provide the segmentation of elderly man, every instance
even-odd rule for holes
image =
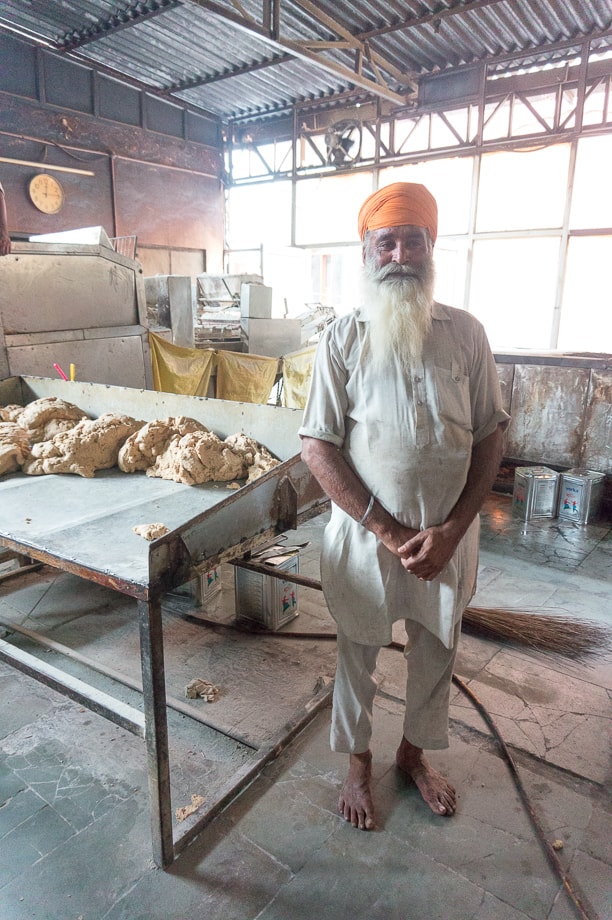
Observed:
[[[437,233],[437,202],[423,185],[395,182],[368,197],[359,212],[359,232],[363,242],[364,286],[363,307],[337,320],[322,334],[301,430],[303,458],[332,501],[331,519],[325,530],[321,558],[321,576],[326,603],[338,626],[338,655],[331,728],[331,749],[349,754],[349,770],[339,798],[339,811],[353,826],[368,830],[375,826],[371,781],[371,733],[377,654],[392,638],[392,622],[403,618],[406,629],[407,688],[403,733],[395,763],[415,783],[427,805],[438,815],[452,815],[456,808],[456,789],[426,761],[423,750],[448,748],[448,711],[451,681],[463,612],[475,590],[478,558],[479,511],[494,482],[502,454],[503,431],[509,419],[502,406],[495,364],[482,325],[466,312],[433,301],[433,250]]]

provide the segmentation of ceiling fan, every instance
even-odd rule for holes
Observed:
[[[351,165],[358,161],[361,152],[362,130],[361,124],[358,120],[346,119],[331,125],[325,133],[326,155],[327,164],[338,167]]]

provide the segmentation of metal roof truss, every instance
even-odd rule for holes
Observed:
[[[230,183],[238,185],[284,177],[299,178],[323,172],[347,171],[358,168],[367,169],[434,157],[472,154],[501,147],[523,146],[531,142],[550,143],[573,139],[580,134],[612,130],[612,75],[608,61],[588,63],[588,48],[584,48],[581,65],[561,72],[551,71],[545,86],[530,76],[483,80],[479,96],[467,104],[415,110],[410,108],[385,114],[381,102],[324,113],[297,112],[289,132],[287,120],[258,131],[255,125],[235,126],[230,148]],[[360,130],[358,158],[331,160],[328,142],[330,130],[351,120],[356,121]],[[231,153],[238,150],[251,152],[246,171],[243,158],[237,170]]]

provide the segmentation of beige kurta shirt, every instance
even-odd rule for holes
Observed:
[[[365,308],[335,321],[325,330],[317,349],[309,397],[299,434],[335,444],[370,492],[401,523],[420,530],[444,521],[462,492],[470,464],[472,447],[509,419],[503,408],[495,363],[482,325],[465,311],[435,303],[431,331],[424,344],[422,360],[407,373],[391,355],[383,372],[374,371],[366,354],[361,360],[370,332]],[[334,504],[324,536],[321,558],[322,587],[331,614],[348,637],[361,644],[384,645],[392,641],[392,622],[405,618],[418,621],[451,648],[454,626],[475,592],[478,560],[479,518],[474,520],[442,574],[432,582],[420,581],[372,534]]]

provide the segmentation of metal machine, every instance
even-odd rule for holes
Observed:
[[[297,316],[272,317],[272,288],[263,284],[259,276],[247,275],[199,275],[198,280],[199,293],[198,298],[197,321],[195,329],[196,343],[199,347],[225,348],[270,357],[280,357],[300,349],[316,336],[324,327],[336,317],[335,309],[318,304],[305,304],[305,309]]]
[[[152,388],[152,374],[148,338],[148,327],[142,270],[138,261],[115,252],[103,228],[84,228],[89,231],[85,238],[94,242],[70,242],[85,231],[73,231],[74,237],[67,234],[53,234],[43,239],[13,244],[11,254],[2,258],[0,290],[0,377],[24,374],[54,375],[56,364],[67,375],[72,364],[78,379],[141,388]]]

